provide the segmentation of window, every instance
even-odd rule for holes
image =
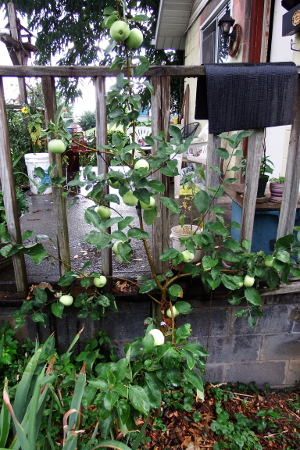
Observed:
[[[230,1],[221,8],[205,26],[202,31],[202,64],[220,63],[224,63],[228,61],[229,57],[228,48],[225,44],[223,36],[221,36],[220,31],[218,24],[219,20],[225,15],[227,6],[227,4],[230,11],[231,2]]]

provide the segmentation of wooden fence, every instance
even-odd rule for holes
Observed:
[[[3,77],[41,77],[45,103],[45,109],[46,121],[54,120],[56,108],[55,77],[93,77],[95,82],[97,145],[107,144],[106,102],[105,97],[105,78],[118,75],[119,71],[111,71],[105,67],[59,66],[55,67],[25,66],[0,66],[0,177],[3,193],[8,232],[12,235],[16,243],[21,243],[21,232],[17,209],[5,104],[5,95],[3,87]],[[298,197],[300,177],[300,89],[298,76],[298,89],[296,109],[288,151],[284,190],[277,235],[277,239],[293,230]],[[203,66],[153,66],[144,75],[150,77],[155,92],[152,98],[152,132],[155,136],[160,131],[168,131],[170,119],[170,77],[205,77],[205,70]],[[259,176],[259,168],[263,147],[264,129],[256,130],[249,139],[242,221],[241,239],[252,241],[257,189]],[[53,188],[53,202],[57,228],[57,237],[59,258],[69,264],[70,259],[66,207],[66,200],[62,196],[61,188]],[[168,262],[159,261],[158,255],[169,245],[170,224],[168,208],[163,208],[152,230],[153,242],[153,256],[158,273],[163,273],[168,267]],[[219,183],[218,175],[213,170],[209,170],[210,165],[219,166],[219,158],[214,150],[220,145],[220,139],[215,135],[209,135],[207,158],[207,187],[214,186]],[[23,255],[15,255],[13,259],[17,291],[20,298],[25,296],[27,289],[26,269]],[[112,263],[111,250],[105,248],[102,252],[102,266],[104,275],[112,275]],[[50,153],[50,164],[56,162],[57,166],[55,176],[61,176],[62,172],[61,156]],[[98,172],[106,174],[108,164],[98,156]],[[158,177],[166,186],[165,196],[169,195],[168,178],[158,173]],[[61,264],[61,275],[69,269],[67,265]]]

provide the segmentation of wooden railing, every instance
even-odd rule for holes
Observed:
[[[21,243],[21,234],[16,202],[14,181],[8,132],[3,84],[3,77],[41,77],[45,102],[46,121],[54,119],[56,108],[55,77],[93,77],[95,82],[96,114],[96,136],[98,145],[107,144],[107,132],[105,90],[105,78],[118,75],[119,71],[111,71],[106,67],[58,66],[54,67],[28,66],[0,66],[0,178],[2,186],[8,230],[17,243]],[[300,142],[299,138],[300,126],[300,89],[298,80],[298,92],[296,110],[292,128],[287,159],[286,178],[278,228],[277,238],[293,231],[298,196],[300,177]],[[144,75],[150,77],[155,92],[152,98],[152,132],[155,136],[160,131],[167,131],[170,123],[170,77],[205,77],[205,70],[203,66],[153,66]],[[262,153],[264,130],[260,129],[254,132],[249,139],[242,222],[241,239],[252,240],[256,197],[259,175],[259,166]],[[59,258],[69,264],[70,256],[65,200],[59,188],[53,188],[53,201],[57,227],[57,235],[59,254]],[[159,217],[152,229],[153,249],[153,256],[157,273],[163,273],[168,267],[168,262],[159,261],[159,254],[169,245],[170,223],[168,208],[162,208]],[[208,168],[211,166],[219,166],[219,158],[214,150],[220,146],[220,138],[215,135],[209,135],[207,157],[207,187],[214,186],[219,183],[218,174]],[[13,257],[16,282],[18,294],[21,298],[25,295],[27,288],[26,270],[23,255],[17,255]],[[102,266],[104,274],[110,275],[112,271],[111,251],[106,249],[102,251]],[[50,164],[57,162],[56,175],[61,176],[61,155],[50,154]],[[98,172],[106,174],[108,165],[107,161],[98,157]],[[166,186],[165,196],[169,196],[169,188],[168,179],[159,173],[158,177]],[[68,265],[61,264],[61,275],[68,271]]]

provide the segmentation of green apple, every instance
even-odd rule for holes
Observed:
[[[61,302],[64,306],[68,306],[72,305],[74,300],[72,296],[70,295],[63,295],[59,298],[59,302]]]
[[[195,255],[191,252],[187,250],[186,250],[182,252],[183,259],[183,263],[184,262],[188,263],[192,261]]]
[[[244,281],[243,283],[245,287],[252,287],[255,281],[255,278],[249,275],[247,275],[244,277]]]
[[[121,240],[117,240],[114,244],[113,247],[113,252],[114,250],[115,254],[119,254],[118,247],[119,243],[123,242]]]
[[[264,264],[265,262],[265,266],[270,268],[274,267],[274,259],[275,259],[272,255],[268,255],[265,259]]]
[[[102,205],[98,207],[97,212],[100,216],[102,219],[106,219],[110,217],[111,215],[111,209],[105,206]]]
[[[178,316],[180,314],[178,310],[177,310],[175,306],[172,306],[173,313],[174,317]],[[170,318],[172,317],[171,309],[170,308],[166,311],[166,315]]]
[[[105,276],[102,275],[98,278],[99,277],[95,278],[94,278],[93,282],[96,287],[100,288],[104,286],[107,282],[107,280]]]
[[[241,288],[244,284],[244,278],[241,276],[237,276],[238,278],[238,287]]]
[[[124,202],[127,206],[135,206],[138,202],[138,200],[134,195],[132,191],[129,191],[122,197]]]
[[[118,42],[122,42],[126,40],[128,37],[130,33],[130,29],[127,23],[121,20],[116,20],[112,25],[110,29],[110,34],[111,38]]]
[[[60,139],[53,139],[49,141],[48,146],[48,150],[53,153],[60,154],[64,153],[66,149],[66,146],[64,142]]]
[[[134,169],[137,170],[143,168],[147,169],[148,171],[149,169],[149,164],[147,160],[143,159],[139,159],[134,165]]]
[[[154,340],[154,346],[156,346],[164,344],[164,336],[162,332],[160,330],[156,329],[152,329],[149,333],[150,334],[153,336]]]
[[[147,204],[141,201],[140,204],[141,204],[141,208],[145,210],[149,210],[153,209],[156,205],[156,202],[154,198],[152,197],[150,197],[150,202],[151,203]]]
[[[133,28],[130,32],[128,38],[127,38],[125,43],[128,48],[132,50],[132,49],[136,49],[140,47],[143,41],[143,35],[141,31],[137,28]]]

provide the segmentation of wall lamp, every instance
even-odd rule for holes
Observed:
[[[237,24],[234,25],[235,20],[231,17],[228,6],[227,4],[226,12],[224,16],[219,20],[218,25],[220,28],[221,33],[224,39],[225,46],[227,46],[229,40],[229,55],[232,57],[236,56],[240,45],[241,40],[242,32],[241,26]],[[230,33],[231,26],[233,31]]]

